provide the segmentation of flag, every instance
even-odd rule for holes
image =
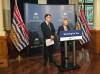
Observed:
[[[13,15],[13,19],[12,28],[10,33],[10,37],[13,43],[19,52],[27,46],[29,45],[29,40],[28,33],[26,29],[25,25],[20,14],[17,4],[17,1],[15,0],[14,10]]]
[[[90,41],[91,37],[90,29],[88,25],[88,21],[86,20],[83,7],[81,6],[79,15],[78,20],[79,26],[80,24],[80,28],[82,31],[82,40],[79,40],[81,44],[88,43],[86,42]]]

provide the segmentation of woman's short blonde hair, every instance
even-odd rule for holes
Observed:
[[[67,18],[63,18],[62,21],[62,25],[63,25],[65,20],[69,21],[68,20]]]

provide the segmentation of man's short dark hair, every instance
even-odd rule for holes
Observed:
[[[51,16],[51,14],[45,14],[45,19],[47,16]]]

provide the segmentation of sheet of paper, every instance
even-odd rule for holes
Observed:
[[[46,46],[49,46],[54,44],[54,40],[48,39],[46,39]]]

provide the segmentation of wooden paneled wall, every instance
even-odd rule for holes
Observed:
[[[96,53],[100,53],[100,30],[96,30],[95,33],[95,39],[94,37],[95,43],[94,42],[95,45],[95,51]]]
[[[91,30],[92,39],[91,40],[89,43],[89,48],[90,50],[93,49],[95,53],[100,53],[100,30]]]
[[[8,55],[7,42],[7,37],[5,36],[0,36],[0,68],[8,67]]]

